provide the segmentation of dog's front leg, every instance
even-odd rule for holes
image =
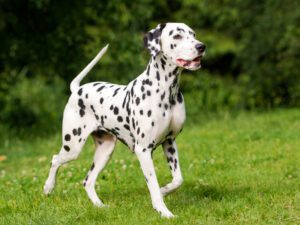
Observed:
[[[161,188],[161,192],[163,195],[164,196],[178,188],[181,184],[182,184],[183,180],[179,164],[179,160],[177,146],[174,140],[169,139],[163,143],[163,147],[164,151],[166,157],[173,177],[172,182]]]
[[[151,197],[153,207],[164,217],[170,218],[175,216],[168,210],[168,209],[165,204],[163,200],[163,199],[157,179],[155,171],[151,154],[152,149],[144,148],[137,147],[135,151],[140,163],[143,172],[146,180],[147,184]]]

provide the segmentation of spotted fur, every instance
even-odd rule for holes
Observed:
[[[168,23],[159,25],[147,33],[144,38],[144,44],[151,54],[151,58],[144,72],[127,85],[120,85],[103,82],[88,83],[80,86],[80,82],[104,54],[107,50],[107,46],[101,50],[97,56],[88,65],[71,83],[71,89],[72,93],[64,110],[62,147],[58,155],[53,156],[49,176],[44,187],[44,193],[49,194],[54,187],[57,170],[61,165],[77,158],[88,136],[92,134],[96,147],[93,163],[84,182],[84,186],[91,201],[97,206],[103,206],[102,202],[97,195],[94,188],[97,176],[109,160],[115,146],[116,141],[119,140],[126,145],[134,152],[139,160],[151,195],[153,207],[165,217],[173,217],[173,214],[169,211],[161,197],[178,188],[182,182],[182,177],[179,165],[178,153],[175,139],[182,130],[185,119],[185,109],[183,96],[179,87],[179,80],[182,69],[196,70],[200,68],[200,63],[195,63],[204,53],[203,44],[195,39],[194,31],[186,25],[181,23]],[[172,182],[159,189],[152,160],[152,154],[158,145],[162,145],[173,177]],[[201,44],[202,49],[198,50]]]

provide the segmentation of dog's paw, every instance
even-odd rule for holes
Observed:
[[[162,217],[167,218],[172,218],[175,216],[166,208],[160,208],[158,209],[157,207],[156,209],[160,214]]]
[[[175,216],[168,210],[164,211],[162,211],[160,212],[162,217],[167,218],[174,218]]]
[[[54,187],[54,184],[53,184],[46,182],[46,184],[44,186],[43,191],[44,189],[44,194],[47,195],[49,195],[52,191]]]
[[[95,206],[99,208],[108,208],[109,206],[102,203],[100,199],[99,201],[97,201],[93,202],[94,206]]]

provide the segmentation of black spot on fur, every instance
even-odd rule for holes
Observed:
[[[127,91],[124,99],[122,104],[122,108],[124,108],[126,103],[127,97],[129,98],[128,95],[129,97],[129,92]]]
[[[70,141],[71,140],[71,136],[68,134],[66,134],[65,137],[65,141]]]
[[[177,96],[177,100],[180,104],[181,103],[183,102],[183,98],[181,93],[179,92],[178,92]]]
[[[168,150],[169,153],[173,155],[175,153],[175,149],[173,147],[169,147]]]
[[[81,108],[79,112],[81,117],[83,117],[85,115],[85,111],[82,109]]]
[[[120,88],[117,88],[114,92],[113,97],[117,94]]]
[[[156,71],[156,78],[159,82],[160,79],[160,76],[159,71]]]
[[[163,92],[163,94],[161,96],[161,100],[164,100],[165,96],[165,92]]]
[[[82,88],[81,87],[78,91],[78,95],[81,96],[82,92]]]
[[[133,88],[136,84],[137,82],[137,80],[134,80],[133,84]]]
[[[68,152],[70,151],[70,147],[66,145],[64,145],[64,149]]]
[[[101,96],[100,100],[100,104],[102,104],[104,100]]]
[[[136,99],[136,105],[139,105],[140,102],[140,98],[138,96]]]
[[[130,130],[130,128],[128,124],[125,124],[124,127],[125,129]]]
[[[79,112],[81,117],[83,117],[85,113],[84,108],[85,110],[85,106],[82,99],[79,99],[78,102],[78,106],[80,107],[80,111]]]
[[[172,74],[175,75],[177,74],[178,70],[177,66],[173,71]]]
[[[119,111],[118,107],[115,107],[114,109],[114,113],[116,116],[119,112]]]
[[[79,99],[78,102],[78,106],[83,109],[85,109],[85,106],[82,99]]]
[[[150,117],[152,112],[150,109],[147,113],[148,117]]]
[[[94,162],[91,166],[90,170],[91,172],[94,168],[95,166]]]
[[[123,118],[120,116],[117,117],[118,122],[123,122]]]
[[[73,129],[72,131],[74,136],[78,135],[77,134],[77,129]]]
[[[93,112],[95,113],[95,110],[92,104],[91,106],[90,106]]]
[[[105,88],[105,86],[102,86],[98,88],[97,91],[98,92],[102,91],[101,90]]]

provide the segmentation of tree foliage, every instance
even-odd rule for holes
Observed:
[[[199,39],[206,43],[208,47],[202,70],[195,73],[186,72],[182,79],[182,88],[192,96],[197,96],[196,92],[199,92],[202,100],[200,105],[194,97],[186,102],[195,99],[191,104],[202,108],[207,107],[211,109],[226,107],[231,108],[241,107],[246,108],[286,106],[300,106],[300,83],[297,67],[299,61],[300,43],[299,32],[300,14],[298,0],[264,0],[257,2],[246,0],[227,1],[221,0],[210,1],[206,0],[163,1],[145,0],[140,3],[135,1],[107,0],[100,1],[90,0],[85,1],[23,0],[0,0],[0,104],[4,107],[0,109],[0,120],[17,124],[38,124],[45,112],[50,120],[57,120],[57,116],[50,116],[42,106],[40,111],[26,105],[27,103],[40,102],[39,98],[46,100],[40,93],[51,92],[53,108],[59,112],[65,102],[56,101],[69,93],[69,83],[73,78],[105,44],[110,43],[110,50],[86,81],[97,80],[125,83],[132,79],[143,70],[149,57],[148,52],[142,48],[142,36],[158,23],[173,21],[184,22],[196,30]],[[38,85],[34,92],[23,87],[31,88],[29,84]],[[220,95],[214,103],[214,98],[205,99],[212,95]],[[15,111],[20,118],[16,120]],[[191,111],[198,112],[198,107]],[[219,90],[218,94],[213,91]]]

